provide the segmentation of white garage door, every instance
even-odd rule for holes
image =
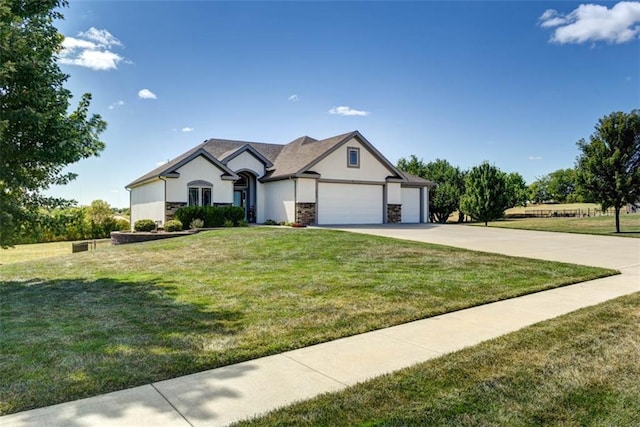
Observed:
[[[378,224],[383,222],[383,185],[342,184],[330,183],[319,183],[318,190],[318,224]]]
[[[420,223],[420,188],[402,188],[402,200],[401,221],[404,223]]]

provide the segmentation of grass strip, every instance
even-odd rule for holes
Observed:
[[[72,252],[72,242],[66,241],[64,242],[57,242],[17,245],[10,248],[0,248],[0,265],[29,261],[45,258],[67,255]],[[94,251],[94,241],[96,250],[102,249],[111,243],[109,239],[100,239],[98,240],[88,239],[81,242],[90,242],[89,249]]]
[[[640,426],[640,293],[636,293],[556,318],[428,362],[354,386],[341,392],[326,395],[279,410],[251,421],[237,424],[243,426],[332,426],[339,425],[362,426],[476,426],[506,425],[511,426],[553,425],[576,426]]]
[[[622,237],[640,238],[640,214],[621,214],[620,218],[621,232],[616,234],[615,229],[615,218],[611,216],[585,217],[581,218],[569,217],[533,218],[509,219],[504,219],[487,223],[491,227],[522,229],[540,231],[560,232],[611,236]],[[484,224],[475,223],[474,226],[484,226]]]

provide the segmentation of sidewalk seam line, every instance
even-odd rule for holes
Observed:
[[[429,359],[424,360],[421,362],[417,362],[419,363],[439,357],[452,352],[444,352],[430,348],[420,344],[410,341],[406,339],[399,338],[389,333],[385,333],[384,331],[389,328],[377,330],[371,332],[383,336],[383,337],[415,347],[419,349],[427,351],[435,354]],[[403,326],[401,324],[396,327]]]
[[[156,388],[155,383],[150,383],[151,387],[172,407],[176,413],[178,413],[180,416],[189,426],[194,427],[193,425],[180,411],[160,390]]]
[[[351,385],[338,380],[338,379],[334,378],[323,372],[319,371],[319,370],[299,361],[292,357],[283,353],[280,355],[292,361],[325,377],[345,387],[350,387]]]

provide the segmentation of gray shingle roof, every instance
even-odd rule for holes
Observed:
[[[432,181],[425,179],[415,175],[410,174],[401,170],[399,170],[401,176],[402,176],[407,180],[407,184],[421,185],[422,186],[432,187],[436,186],[436,183]]]
[[[311,172],[314,165],[338,147],[355,137],[361,141],[390,171],[390,176],[402,179],[409,183],[420,185],[434,185],[430,181],[399,171],[383,156],[357,131],[351,132],[320,140],[305,136],[296,139],[287,144],[276,144],[218,139],[209,139],[165,164],[153,170],[130,183],[127,188],[134,187],[148,181],[170,174],[186,160],[191,156],[197,156],[200,149],[205,151],[216,159],[225,163],[225,159],[247,145],[253,148],[272,164],[263,178],[263,180],[275,180],[307,172]]]

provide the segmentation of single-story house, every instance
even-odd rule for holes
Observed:
[[[263,223],[268,220],[320,225],[339,224],[420,223],[428,222],[429,190],[434,183],[399,170],[357,131],[319,140],[304,136],[286,144],[273,144],[215,139],[210,139],[125,186],[130,192],[131,223],[141,219],[151,219],[162,224],[171,219],[179,207],[190,205],[233,205],[245,208],[247,222]]]

